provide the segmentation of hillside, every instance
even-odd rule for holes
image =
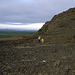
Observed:
[[[36,33],[31,36],[26,37],[26,36],[19,40],[20,39],[16,40],[11,41],[13,40],[8,41],[6,40],[7,41],[2,41],[1,40],[0,45],[19,45],[17,44],[26,45],[34,45],[38,44],[37,40],[38,36],[42,35],[41,36],[41,39],[43,37],[45,41],[44,45],[45,44],[75,44],[75,8],[70,8],[70,9],[59,14],[54,16],[51,21],[47,21],[43,26],[43,27],[36,32]]]
[[[53,43],[57,43],[61,44],[64,43],[62,44],[67,43],[69,43],[74,44],[75,42],[75,8],[70,8],[70,9],[59,14],[54,16],[51,21],[47,21],[43,26],[36,34],[39,35],[46,36],[44,37],[45,41],[49,43],[49,42]]]
[[[72,8],[64,12],[54,16],[51,21],[47,21],[39,31],[32,35],[28,35],[24,36],[20,39],[14,40],[1,40],[0,43],[0,75],[75,75],[75,8]],[[43,37],[45,41],[44,43],[38,43],[37,37],[41,35],[41,39]]]

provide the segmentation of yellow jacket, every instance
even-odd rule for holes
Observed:
[[[41,40],[42,41],[44,41],[43,37]]]

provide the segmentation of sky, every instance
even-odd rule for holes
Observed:
[[[75,7],[75,0],[0,0],[0,29],[16,29],[31,30],[29,29],[33,30],[37,30],[41,28],[44,24],[46,21],[50,21],[54,15],[56,15],[60,13],[69,9],[70,8],[71,8]]]

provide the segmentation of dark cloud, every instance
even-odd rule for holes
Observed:
[[[70,8],[75,7],[75,0],[0,0],[0,23],[13,23],[17,22],[18,23],[42,23],[46,21],[51,19],[54,15],[66,10]]]

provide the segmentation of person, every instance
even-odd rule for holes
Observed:
[[[40,43],[40,41],[41,37],[39,35],[38,39],[38,43]]]
[[[42,37],[41,42],[44,43],[44,39]]]

